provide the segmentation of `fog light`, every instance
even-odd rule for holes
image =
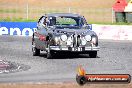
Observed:
[[[67,40],[67,45],[71,45],[72,43],[72,38],[70,36]]]
[[[61,42],[59,40],[61,39],[59,37],[55,37],[55,43],[58,44]]]
[[[87,41],[84,39],[82,39],[81,43],[82,45],[86,45]]]
[[[67,45],[71,45],[71,41],[67,41]]]

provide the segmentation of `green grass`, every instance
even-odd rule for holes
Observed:
[[[37,19],[32,19],[18,18],[5,18],[7,19],[0,18],[0,22],[37,22],[39,20]],[[105,22],[88,22],[88,24],[97,24],[110,25],[132,25],[132,23],[119,22],[117,23],[113,22],[115,23]]]
[[[18,13],[22,12],[22,11],[14,9],[0,9],[0,13]]]
[[[0,21],[3,22],[37,22],[37,19],[29,19],[17,18],[5,18],[7,19],[0,18]]]
[[[115,23],[117,22],[112,23],[108,22],[89,22],[89,24],[97,24],[110,25],[132,25],[132,23],[119,22]]]

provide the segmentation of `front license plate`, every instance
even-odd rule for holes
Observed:
[[[76,48],[72,48],[72,51],[82,51],[82,49],[78,47],[74,47]]]

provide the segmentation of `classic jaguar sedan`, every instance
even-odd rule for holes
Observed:
[[[37,25],[37,30],[33,33],[32,40],[32,48],[33,56],[37,56],[40,55],[40,51],[46,51],[47,53],[47,59],[54,58],[54,56],[58,56],[61,54],[89,54],[89,57],[92,58],[96,58],[97,56],[97,51],[99,50],[98,41],[98,37],[95,32],[90,30],[90,26],[87,23],[85,18],[84,17],[77,14],[67,13],[53,13],[51,14],[47,14],[41,17],[38,22]]]

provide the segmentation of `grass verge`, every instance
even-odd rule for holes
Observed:
[[[16,18],[6,18],[4,19],[0,18],[0,22],[37,22],[39,20],[37,19],[30,19]],[[90,24],[96,24],[109,25],[132,25],[132,23],[119,22],[117,23],[113,22],[115,23],[105,22],[87,22]]]

